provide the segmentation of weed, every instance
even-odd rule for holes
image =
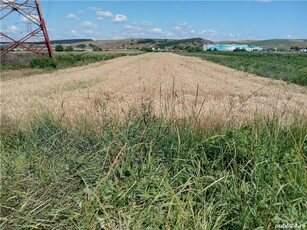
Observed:
[[[56,64],[52,58],[35,58],[31,60],[29,64],[30,68],[36,68],[40,69],[49,68],[55,68],[56,66]]]

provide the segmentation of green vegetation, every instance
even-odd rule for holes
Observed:
[[[136,44],[142,44],[146,45],[146,47],[142,47],[141,50],[148,50],[147,52],[152,52],[148,49],[153,47],[157,49],[159,49],[157,48],[164,49],[173,49],[177,48],[181,50],[185,50],[189,52],[198,52],[201,50],[204,43],[211,43],[213,42],[200,38],[192,38],[190,39],[142,39],[138,40]]]
[[[66,46],[65,49],[66,52],[72,52],[73,51],[73,47],[71,46]]]
[[[132,55],[141,54],[141,52],[93,52],[95,53],[88,52],[84,52],[82,53],[60,53],[56,55],[56,60],[57,68],[66,68],[70,67],[83,65],[100,61],[113,59],[119,57],[124,56],[128,56]]]
[[[143,47],[139,50],[141,51],[148,52],[153,52],[152,48],[150,47]]]
[[[307,67],[303,67],[305,68],[300,69],[298,74],[296,78],[294,78],[294,82],[298,84],[307,85]]]
[[[23,70],[27,76],[27,69],[31,68],[38,69],[46,69],[46,71],[56,68],[66,68],[84,65],[91,63],[100,61],[107,60],[123,56],[137,55],[143,53],[139,51],[133,51],[126,52],[121,52],[64,52],[59,52],[55,54],[56,59],[56,63],[50,58],[32,58],[29,63],[17,63],[9,62],[11,63],[0,62],[0,70],[20,69],[24,69]],[[4,72],[2,75],[1,73],[1,78],[8,78],[12,76],[6,76]]]
[[[278,121],[264,121],[235,129],[217,128],[210,131],[186,121],[169,121],[155,117],[146,106],[143,112],[137,116],[128,115],[125,121],[105,120],[99,126],[81,122],[70,128],[67,123],[50,116],[36,117],[27,129],[5,128],[1,137],[1,229],[194,229],[272,229],[276,224],[287,223],[306,224],[307,218],[306,182],[307,124],[306,120],[298,121],[287,127],[281,127]]]
[[[73,51],[73,47],[71,46],[67,46],[65,47],[61,45],[56,45],[55,50],[57,52],[63,52],[61,51],[72,52]]]
[[[63,40],[52,40],[51,43],[54,44],[70,44],[84,42],[91,42],[94,40],[90,39],[65,39]]]
[[[307,56],[306,54],[290,53],[270,53],[248,52],[220,52],[216,51],[212,52],[208,52],[194,53],[185,54],[183,55],[195,56],[199,57],[203,59],[239,70],[259,75],[264,77],[286,81],[303,85],[307,85],[306,70]]]
[[[78,48],[85,49],[86,47],[86,45],[84,44],[79,44],[75,46]]]
[[[55,51],[60,52],[64,51],[64,47],[61,45],[56,45],[55,50]]]
[[[52,58],[35,58],[31,60],[29,64],[30,68],[36,68],[40,69],[51,68],[55,68],[56,66],[56,65]]]

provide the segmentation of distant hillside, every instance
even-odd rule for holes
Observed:
[[[94,41],[91,39],[66,39],[64,40],[53,40],[52,39],[51,44],[71,44],[81,42],[85,42]]]
[[[94,45],[104,50],[109,49],[139,49],[145,47],[158,47],[162,49],[168,48],[172,48],[182,46],[201,47],[205,44],[211,44],[212,42],[208,40],[200,38],[191,38],[189,39],[133,39],[111,40],[103,40],[91,41],[79,42],[72,44],[75,46],[85,45],[88,47],[92,45]]]
[[[303,48],[307,47],[307,39],[272,39],[268,40],[252,40],[232,41],[225,41],[213,42],[216,43],[220,43],[224,44],[227,43],[246,44],[255,45],[260,46],[267,49],[272,49],[276,48],[281,49],[285,49],[287,50],[291,48],[292,47],[296,47]]]

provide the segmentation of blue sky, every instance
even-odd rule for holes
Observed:
[[[243,1],[71,1],[41,0],[42,7],[49,34],[52,40],[58,39],[77,38],[91,38],[96,40],[130,38],[183,38],[200,37],[214,41],[227,40],[289,38],[294,39],[307,38],[307,1],[276,1],[272,0],[250,1],[247,0]],[[21,25],[12,21],[2,26],[4,29],[16,27],[15,33]]]

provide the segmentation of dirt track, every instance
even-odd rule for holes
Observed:
[[[306,88],[279,81],[266,79],[191,57],[185,57],[169,53],[151,53],[137,56],[124,57],[80,67],[60,70],[53,73],[34,76],[18,79],[6,80],[1,82],[1,109],[2,119],[7,117],[19,120],[26,120],[29,114],[47,108],[58,114],[69,118],[115,116],[139,108],[142,102],[146,103],[152,101],[157,114],[175,115],[181,117],[193,115],[204,120],[222,122],[227,121],[240,123],[260,117],[276,114],[286,120],[291,119],[293,115],[299,113],[307,117],[307,92]]]

